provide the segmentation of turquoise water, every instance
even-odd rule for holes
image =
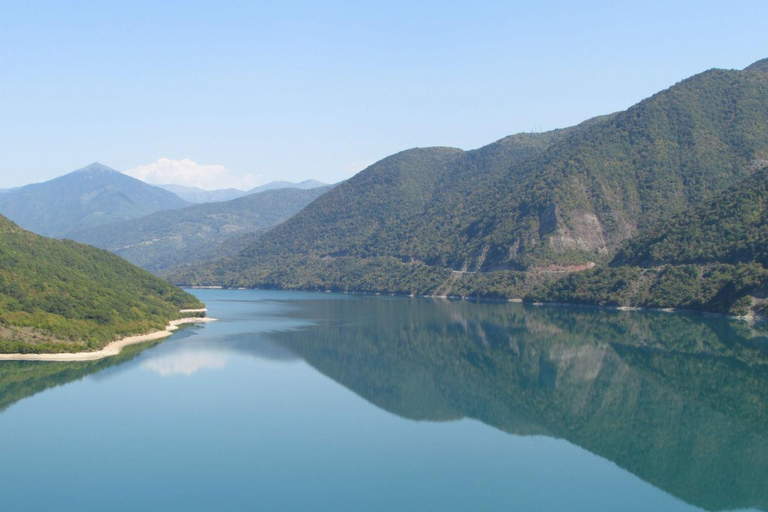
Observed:
[[[133,348],[114,359],[88,363],[0,363],[0,510],[234,510],[475,511],[479,510],[604,511],[768,510],[768,339],[745,324],[691,315],[613,312],[585,309],[289,292],[194,290],[219,322],[184,329],[163,343]]]

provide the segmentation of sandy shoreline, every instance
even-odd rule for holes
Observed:
[[[118,355],[124,347],[132,345],[160,339],[170,336],[181,324],[196,323],[203,323],[215,321],[216,319],[205,317],[189,317],[171,321],[165,330],[155,332],[146,334],[127,337],[111,342],[99,351],[88,352],[70,353],[35,354],[0,354],[0,361],[90,361]]]

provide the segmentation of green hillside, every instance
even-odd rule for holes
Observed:
[[[73,242],[44,238],[22,229],[0,216],[0,353],[30,352],[73,352],[97,349],[122,336],[144,333],[165,328],[169,320],[179,318],[179,309],[203,307],[195,297],[105,251]]]
[[[508,138],[472,152],[435,148],[407,151],[388,158],[368,168],[291,221],[272,231],[251,248],[247,254],[300,254],[324,256],[393,257],[462,270],[524,269],[551,263],[583,263],[616,250],[624,240],[668,214],[695,203],[748,175],[755,161],[768,158],[768,75],[751,72],[714,70],[697,75],[621,113],[565,131]]]
[[[224,202],[207,203],[179,209],[162,211],[142,218],[114,223],[69,234],[72,239],[108,250],[149,271],[159,273],[174,267],[238,252],[252,241],[257,235],[289,218],[333,187],[328,186],[307,190],[289,188],[262,192]]]
[[[393,155],[369,167],[254,242],[236,256],[173,274],[175,282],[190,284],[220,284],[236,286],[382,291],[386,292],[521,297],[541,283],[579,265],[607,263],[627,239],[749,177],[768,156],[768,76],[758,62],[745,71],[710,70],[683,81],[625,111],[589,121],[569,129],[545,133],[516,135],[471,152],[447,148],[414,149]]]
[[[625,244],[607,268],[574,274],[561,281],[540,288],[528,295],[528,300],[537,301],[580,303],[614,306],[671,307],[744,315],[752,311],[761,314],[768,313],[764,299],[768,290],[768,179],[768,167],[755,172],[738,185],[643,232]]]
[[[754,173],[738,185],[652,229],[647,230],[631,240],[620,250],[612,262],[612,266],[630,265],[647,267],[665,264],[690,264],[756,262],[768,267],[768,160],[766,167]]]
[[[0,195],[0,213],[24,228],[44,236],[63,237],[74,231],[102,225],[117,221],[141,217],[161,210],[184,207],[190,204],[171,192],[152,186],[100,164],[96,163],[50,181],[9,190]]]

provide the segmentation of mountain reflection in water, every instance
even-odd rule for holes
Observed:
[[[572,308],[536,307],[460,302],[366,298],[359,300],[306,302],[300,315],[317,320],[319,327],[270,335],[326,375],[383,409],[408,419],[438,421],[472,418],[514,435],[543,435],[561,438],[608,459],[650,483],[690,503],[709,510],[748,508],[768,509],[768,339],[755,335],[746,324],[694,315],[618,312]]]
[[[162,375],[191,376],[200,369],[227,372],[226,361],[233,357],[254,357],[281,362],[302,360],[376,406],[409,420],[445,422],[470,417],[515,436],[539,435],[561,438],[609,460],[655,486],[691,504],[709,510],[768,507],[768,340],[745,324],[724,319],[678,314],[617,312],[586,309],[374,297],[307,299],[300,295],[294,300],[269,300],[275,318],[294,320],[291,329],[248,330],[248,317],[239,318],[243,326],[217,338],[195,337],[194,329],[177,335],[191,339],[174,350],[172,343],[141,354],[146,347],[131,347],[116,358],[87,363],[7,363],[0,365],[0,410],[47,388],[134,364]]]

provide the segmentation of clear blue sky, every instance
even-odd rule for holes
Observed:
[[[768,55],[767,1],[529,2],[406,2],[106,1],[49,2],[0,0],[0,188],[49,179],[97,160],[122,171],[153,162],[162,157],[224,166],[234,175],[257,173],[262,181],[315,178],[330,182],[346,178],[384,156],[411,147],[437,145],[475,148],[512,133],[568,126],[593,116],[627,108],[647,96],[707,68],[741,68]]]

